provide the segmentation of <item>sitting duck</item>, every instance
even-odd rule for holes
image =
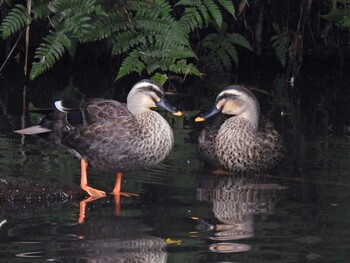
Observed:
[[[87,167],[90,165],[100,170],[116,173],[116,182],[113,191],[115,195],[123,194],[120,190],[123,172],[133,169],[147,167],[158,163],[165,159],[172,149],[174,142],[173,132],[169,124],[158,112],[151,110],[152,107],[160,107],[178,116],[183,114],[165,100],[165,93],[163,87],[148,79],[137,82],[128,93],[126,105],[117,101],[98,98],[80,100],[78,104],[67,101],[55,101],[54,120],[45,121],[40,125],[29,127],[15,132],[25,135],[29,134],[50,133],[50,139],[60,146],[64,146],[67,150],[75,154],[81,161],[81,188],[88,193],[90,197],[97,198],[106,196],[105,192],[88,186]]]
[[[269,120],[260,117],[260,110],[259,103],[253,93],[243,86],[233,85],[227,87],[218,94],[213,108],[195,119],[195,122],[200,122],[212,118],[200,133],[198,140],[198,149],[199,157],[207,164],[235,173],[249,173],[266,171],[273,167],[282,159],[283,153],[283,142],[281,137]]]

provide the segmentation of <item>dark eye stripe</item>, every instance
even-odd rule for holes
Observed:
[[[217,102],[223,99],[237,99],[238,97],[237,95],[233,94],[224,93],[224,94],[220,96],[217,98]]]
[[[148,87],[143,87],[142,90],[148,93],[151,92],[155,93],[159,98],[162,98],[163,97],[163,93],[160,91],[151,86],[146,86]],[[154,101],[156,99],[152,97],[154,96],[151,96]]]
[[[156,95],[160,98],[164,97],[163,96],[163,93],[158,90],[153,90]]]

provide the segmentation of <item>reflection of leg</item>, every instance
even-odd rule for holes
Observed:
[[[114,194],[115,206],[115,214],[116,216],[120,216],[121,209],[120,202],[120,194]]]
[[[107,196],[105,195],[107,194],[103,191],[95,189],[89,186],[88,185],[87,174],[87,170],[88,164],[86,160],[82,159],[81,162],[81,188],[85,191],[92,197],[98,197],[98,198]]]
[[[79,224],[83,223],[85,218],[85,212],[87,203],[98,199],[102,197],[91,197],[90,195],[90,197],[80,202],[79,218],[78,221]]]

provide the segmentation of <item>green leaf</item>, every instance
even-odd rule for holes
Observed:
[[[226,51],[229,55],[231,59],[235,62],[236,66],[238,66],[239,60],[238,54],[236,48],[233,46],[231,46],[231,47],[226,50]]]
[[[271,37],[270,41],[272,42],[272,46],[275,50],[275,54],[277,58],[283,67],[285,67],[287,62],[288,55],[290,43],[291,40],[289,35],[287,34],[281,34],[283,35],[278,35]]]
[[[346,29],[350,28],[350,10],[348,9],[340,10],[342,9],[337,9],[325,15],[321,15],[321,17],[329,21],[336,23],[334,24],[342,28],[346,28]]]
[[[116,80],[117,79],[119,79],[129,74],[134,71],[136,71],[140,73],[144,67],[144,66],[140,60],[139,54],[141,54],[136,50],[129,53],[129,54],[123,61],[121,66],[118,72]]]
[[[205,5],[214,19],[217,25],[218,25],[220,29],[222,25],[222,15],[220,11],[218,6],[217,6],[213,0],[203,0]]]
[[[241,46],[249,50],[253,51],[253,50],[248,40],[243,36],[237,33],[231,33],[233,34],[229,34],[228,37],[229,41],[233,44]]]
[[[3,20],[1,23],[0,28],[0,36],[4,39],[23,28],[31,23],[32,20],[25,6],[18,4],[16,4],[9,13]]]
[[[33,62],[32,67],[30,74],[30,79],[34,80],[37,77],[51,67],[63,56],[65,52],[65,48],[71,48],[71,42],[67,36],[63,32],[59,32],[51,31],[49,35],[44,38],[44,42],[40,44],[36,51],[34,56],[37,60]]]
[[[167,75],[165,74],[156,73],[156,74],[151,77],[151,81],[152,80],[159,84],[163,86],[166,82],[168,79]]]
[[[217,1],[219,2],[221,6],[225,8],[234,18],[235,16],[235,8],[233,4],[233,1],[229,0],[221,0]]]

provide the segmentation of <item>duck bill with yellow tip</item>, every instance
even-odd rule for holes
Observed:
[[[213,107],[205,113],[195,119],[195,122],[200,122],[204,121],[221,112],[222,111],[215,106]]]
[[[164,97],[162,98],[161,98],[159,102],[156,103],[156,106],[162,108],[176,116],[182,116],[182,112],[177,110],[174,106],[172,106]]]

